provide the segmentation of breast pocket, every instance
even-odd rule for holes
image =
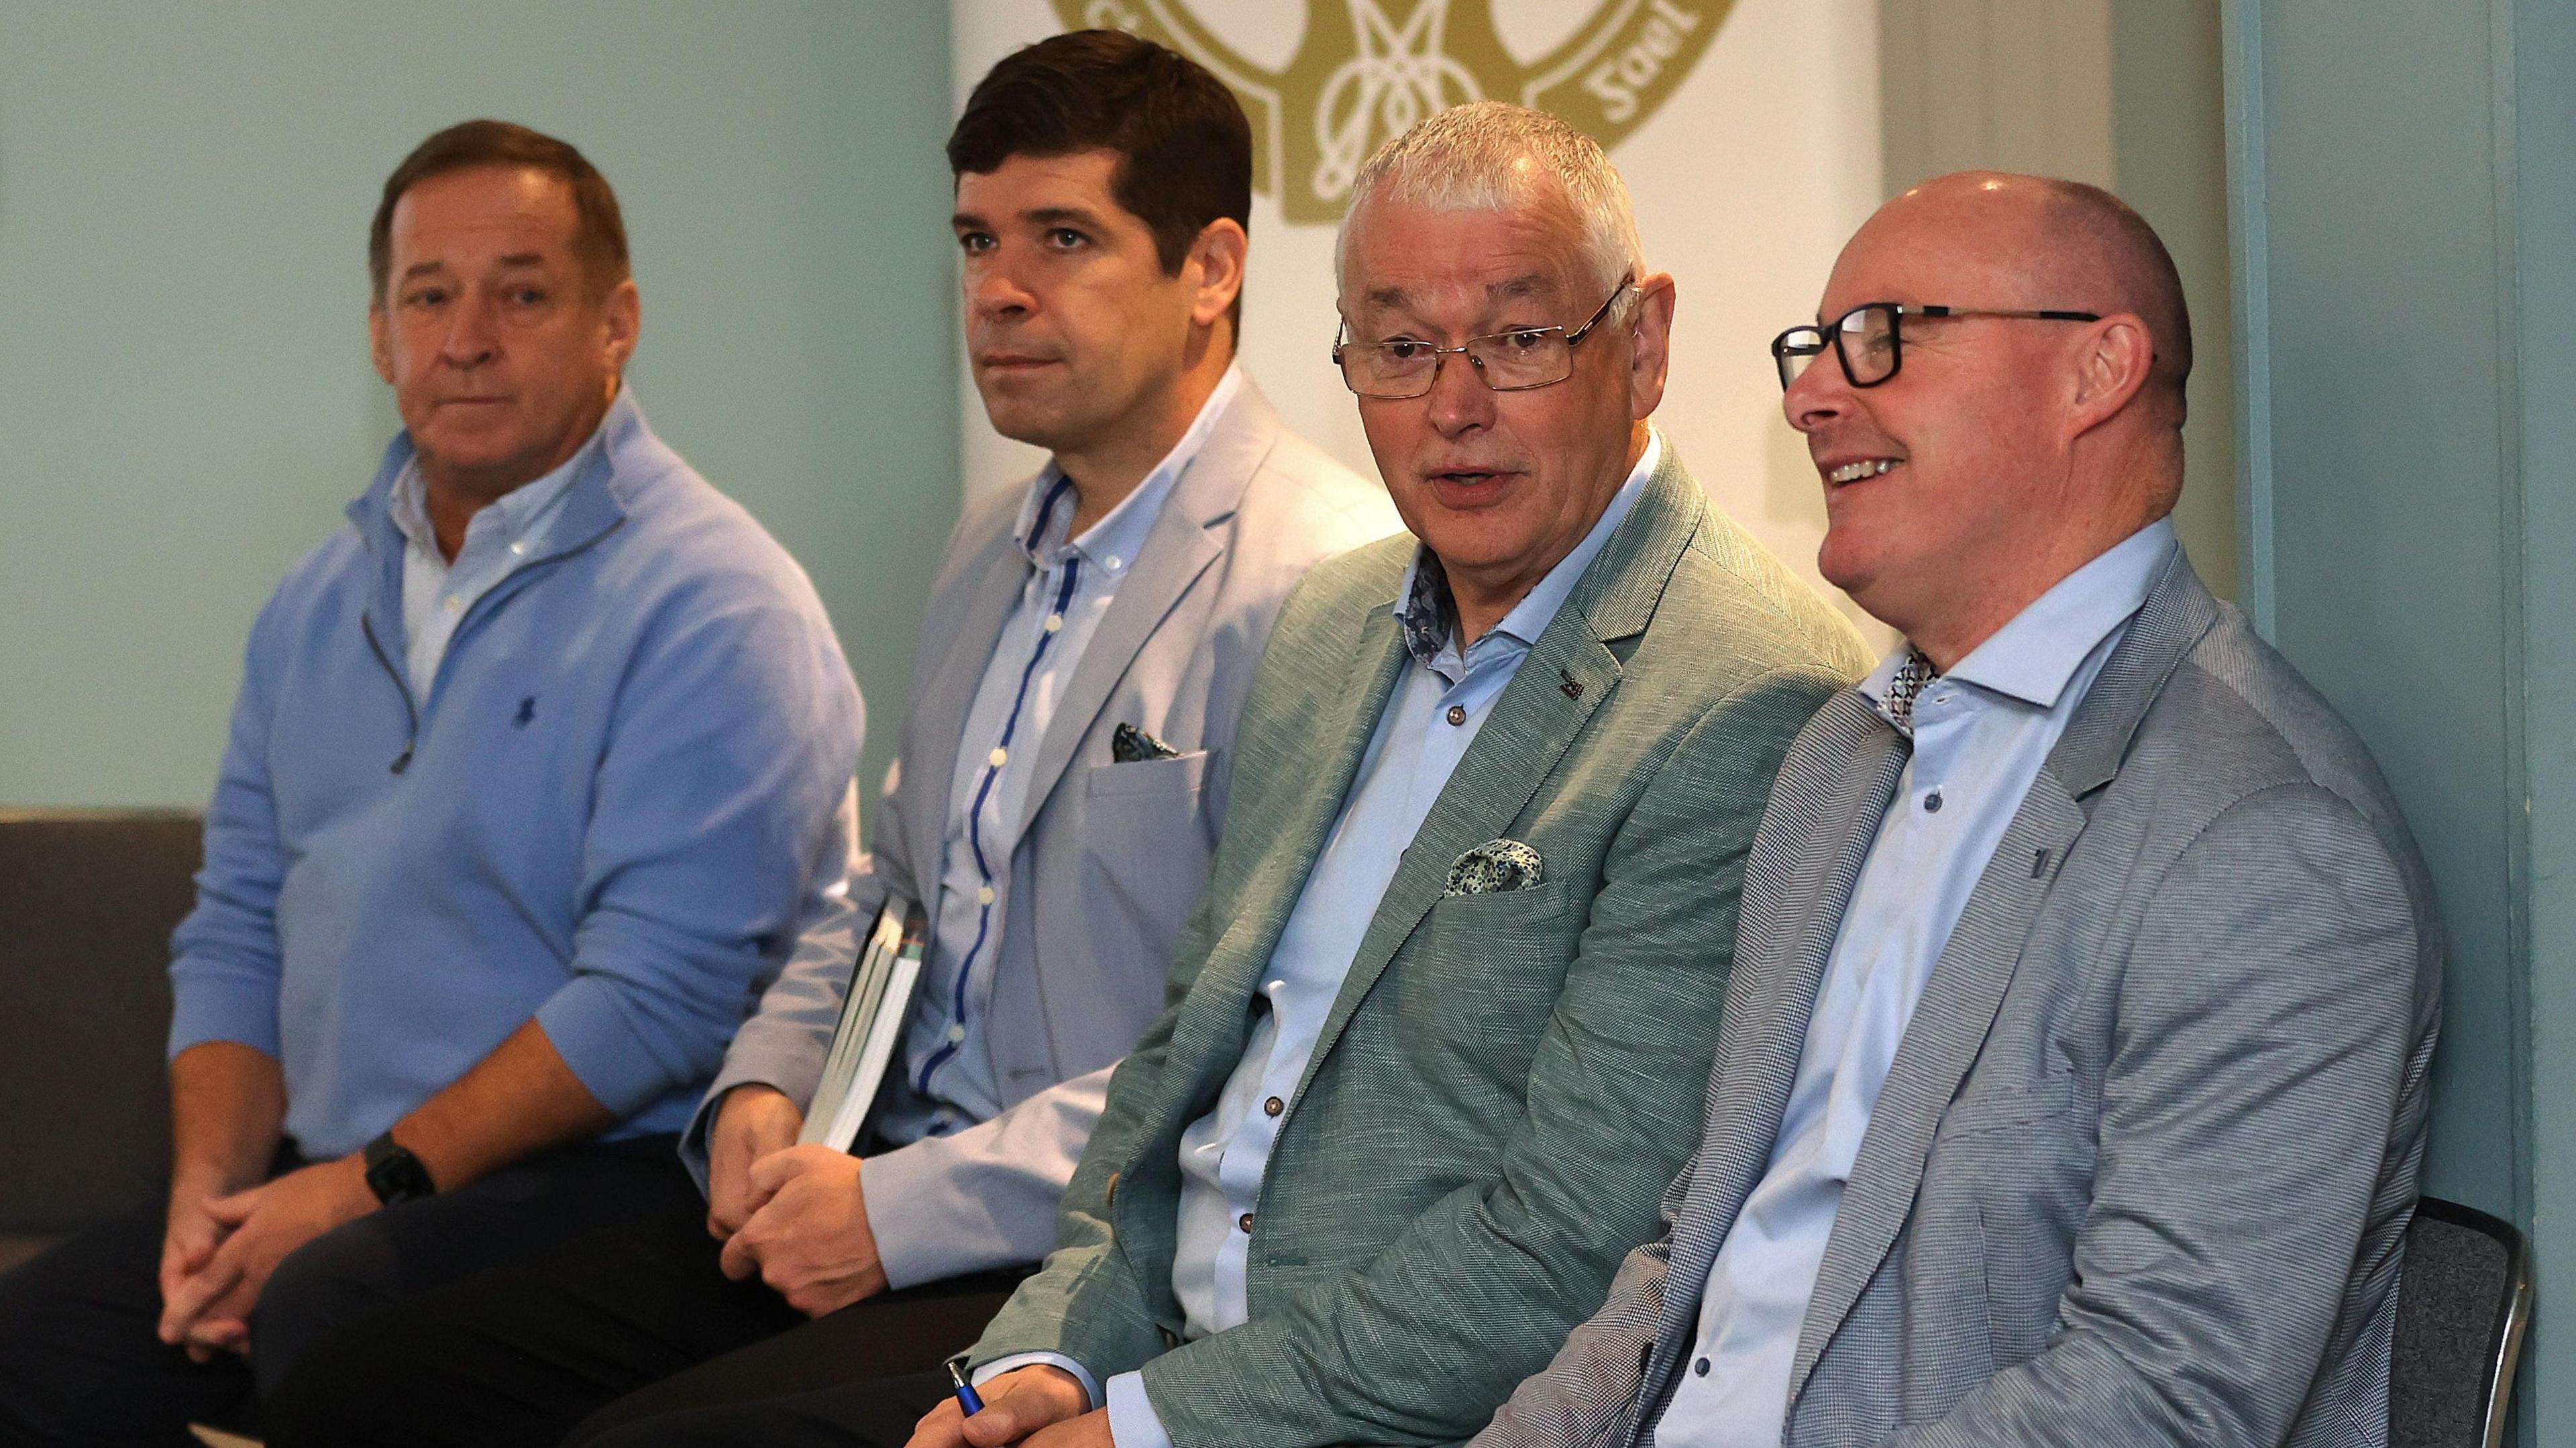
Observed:
[[[1096,765],[1084,772],[1081,838],[1086,910],[1110,909],[1128,918],[1130,939],[1169,942],[1205,887],[1212,852],[1200,811],[1211,752],[1202,750],[1167,758]]]
[[[1444,897],[1435,903],[1392,976],[1402,994],[1399,1019],[1432,1022],[1454,1049],[1460,1069],[1513,1084],[1523,1081],[1559,994],[1581,924],[1572,882],[1558,879],[1531,888]]]

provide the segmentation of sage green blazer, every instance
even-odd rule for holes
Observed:
[[[1601,1301],[1623,1253],[1658,1233],[1657,1199],[1696,1141],[1732,949],[1743,864],[1781,758],[1802,724],[1867,662],[1854,631],[1739,528],[1709,506],[1668,445],[1662,465],[1520,666],[1411,843],[1370,924],[1279,1131],[1254,1219],[1246,1325],[1185,1344],[1172,1283],[1182,1130],[1212,1107],[1246,1046],[1258,983],[1407,659],[1392,609],[1414,540],[1399,536],[1317,566],[1286,605],[1259,668],[1237,735],[1234,793],[1209,888],[1175,948],[1172,1005],[1121,1066],[1059,1216],[1059,1247],[1007,1303],[970,1355],[977,1364],[1032,1350],[1069,1355],[1102,1380],[1141,1367],[1148,1396],[1177,1446],[1448,1442],[1469,1436]],[[1544,861],[1536,887],[1443,898],[1447,874],[1460,854],[1503,837],[1532,846]]]

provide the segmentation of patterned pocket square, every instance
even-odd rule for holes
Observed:
[[[1448,897],[1529,889],[1542,883],[1542,861],[1537,851],[1522,842],[1499,838],[1459,855],[1447,876],[1444,898]]]

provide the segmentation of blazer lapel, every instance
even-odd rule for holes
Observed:
[[[1979,879],[1932,972],[1891,1064],[1834,1223],[1793,1363],[1788,1399],[1794,1404],[1821,1353],[1879,1267],[1910,1214],[1939,1122],[1980,1051],[2013,975],[2035,915],[2087,821],[2090,798],[2113,778],[2139,723],[2188,647],[2221,617],[2218,607],[2178,549],[2042,767]]]
[[[1328,1015],[1296,1089],[1301,1098],[1359,1004],[1440,895],[1458,854],[1497,837],[1518,817],[1620,679],[1620,665],[1606,643],[1641,633],[1705,510],[1704,497],[1668,446],[1662,466],[1523,660],[1402,856]]]
[[[1254,867],[1226,931],[1213,946],[1199,984],[1188,996],[1175,1030],[1173,1080],[1196,1081],[1201,1074],[1231,1072],[1247,1038],[1252,994],[1339,814],[1407,656],[1390,600],[1366,615],[1344,676],[1299,736],[1311,741],[1311,748],[1281,763],[1292,777],[1311,780],[1313,787],[1296,791],[1293,816],[1278,823],[1276,841]],[[1186,1110],[1202,1092],[1165,1092],[1167,1109]]]
[[[1281,424],[1247,377],[1174,488],[1131,571],[1121,583],[1075,669],[1039,746],[1022,813],[1004,847],[1010,850],[1042,810],[1116,686],[1152,635],[1223,549],[1209,531],[1233,517],[1252,476],[1275,445]]]
[[[1889,1069],[1836,1215],[1793,1361],[1788,1397],[1793,1404],[1818,1356],[1877,1270],[1909,1214],[1939,1120],[1981,1047],[2012,976],[2028,929],[2063,859],[2086,820],[2058,777],[2044,765],[1973,890],[1932,971]]]
[[[1674,1221],[1659,1357],[1677,1360],[1691,1342],[1707,1274],[1745,1199],[1766,1172],[1799,1065],[1817,993],[1850,898],[1911,750],[1860,693],[1848,689],[1828,702],[1804,730],[1775,783],[1771,804],[1748,865],[1739,941],[1690,1189]]]

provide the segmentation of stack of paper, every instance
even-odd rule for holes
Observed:
[[[909,1014],[922,969],[927,929],[927,917],[917,903],[891,896],[880,912],[857,961],[817,1091],[806,1115],[799,1142],[819,1142],[841,1151],[850,1151],[875,1101]]]

